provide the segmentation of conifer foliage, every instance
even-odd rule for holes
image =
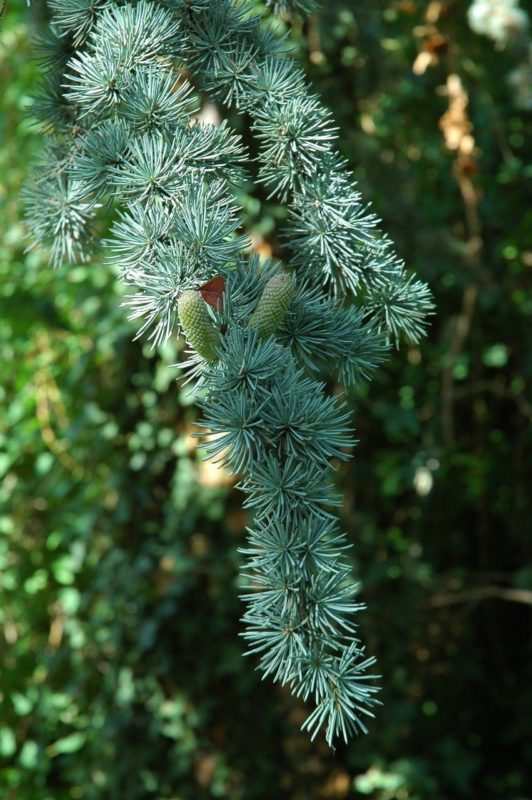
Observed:
[[[184,333],[190,348],[186,369],[201,392],[206,454],[237,474],[252,520],[244,555],[247,580],[243,634],[262,671],[314,706],[304,725],[314,736],[322,728],[329,743],[365,730],[364,720],[376,703],[372,664],[357,636],[355,587],[344,554],[347,540],[337,525],[335,509],[341,503],[331,481],[331,460],[345,459],[354,442],[349,410],[343,398],[326,393],[326,378],[349,388],[368,378],[403,334],[415,343],[422,337],[432,305],[427,287],[408,273],[361,198],[344,161],[334,149],[335,131],[330,115],[271,27],[252,14],[245,0],[48,0],[53,22],[38,44],[44,77],[33,107],[49,136],[47,148],[27,188],[28,222],[34,241],[49,248],[53,263],[86,261],[101,242],[99,215],[112,209],[115,218],[103,249],[131,290],[126,303],[142,334],[156,345]],[[234,194],[250,171],[272,197],[287,205],[285,264],[258,259],[242,229]],[[257,165],[250,164],[241,140],[225,121],[215,126],[200,121],[196,99],[200,94],[247,115],[258,145]],[[266,3],[275,13],[306,12],[316,7],[312,1]],[[218,291],[205,292],[205,284],[218,279]]]

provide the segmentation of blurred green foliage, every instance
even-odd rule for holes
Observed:
[[[531,253],[526,251],[531,212],[526,210],[525,117],[516,107],[507,79],[519,56],[511,49],[499,52],[467,28],[466,4],[446,3],[436,21],[427,18],[429,4],[390,0],[380,3],[335,0],[291,34],[297,54],[340,124],[340,147],[403,257],[433,288],[438,308],[428,342],[396,353],[371,385],[352,399],[360,443],[354,460],[338,473],[345,498],[343,517],[354,543],[353,558],[367,604],[363,634],[382,669],[383,702],[368,735],[335,752],[297,732],[303,710],[287,694],[260,682],[250,661],[240,656],[237,546],[241,543],[246,519],[224,473],[196,460],[192,435],[196,413],[187,392],[176,381],[177,342],[156,353],[133,341],[112,271],[100,263],[51,271],[42,252],[26,253],[20,192],[29,160],[43,144],[26,111],[37,74],[29,38],[35,22],[22,0],[11,0],[0,26],[0,176],[0,336],[2,359],[0,398],[0,784],[4,800],[147,800],[367,798],[371,800],[529,800],[532,763],[530,481],[532,340]],[[457,163],[457,152],[446,148],[441,120],[450,100],[441,88],[454,73],[470,98],[466,113],[475,147],[468,162]],[[276,252],[275,224],[283,212],[258,193],[243,200],[247,216]],[[418,52],[428,52],[431,64],[412,71]]]

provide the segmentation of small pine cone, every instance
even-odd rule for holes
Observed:
[[[294,284],[291,276],[286,273],[279,273],[269,280],[264,289],[258,304],[249,321],[249,325],[255,328],[261,337],[265,338],[274,334],[279,328],[284,320],[295,291]]]
[[[220,344],[220,334],[209,314],[207,306],[199,291],[187,290],[182,293],[178,301],[178,314],[187,340],[196,352],[208,361],[214,361],[218,359],[217,350]]]

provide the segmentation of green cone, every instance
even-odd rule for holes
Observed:
[[[295,289],[292,277],[286,273],[279,273],[269,280],[264,289],[256,309],[250,318],[249,325],[257,330],[260,336],[265,338],[274,334],[283,322],[293,297]]]
[[[220,335],[209,314],[207,306],[199,291],[189,290],[183,292],[178,301],[178,314],[187,340],[196,352],[208,361],[214,361],[218,359],[217,348],[220,344]]]

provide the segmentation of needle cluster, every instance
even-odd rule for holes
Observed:
[[[186,369],[202,391],[204,452],[237,474],[252,518],[247,545],[242,550],[249,587],[244,596],[244,636],[262,671],[314,705],[304,726],[314,735],[322,728],[329,743],[362,730],[376,700],[371,664],[357,635],[355,618],[360,609],[346,556],[346,536],[338,527],[335,509],[340,503],[331,478],[332,463],[347,458],[354,443],[350,414],[344,399],[327,393],[326,385],[354,386],[371,377],[390,345],[404,335],[415,343],[423,335],[432,305],[428,288],[408,272],[359,194],[347,166],[335,150],[336,129],[329,113],[287,51],[286,42],[254,16],[245,0],[50,0],[52,24],[37,46],[44,76],[33,109],[50,140],[27,188],[28,223],[35,243],[48,247],[54,264],[88,260],[101,242],[101,218],[114,217],[103,250],[131,291],[126,301],[131,318],[139,320],[138,334],[159,345],[174,335],[184,334],[191,347]],[[224,121],[219,126],[200,121],[198,94],[247,115],[259,150],[253,175],[288,211],[284,265],[257,258],[242,227],[234,193],[249,177],[250,163],[239,135]],[[307,12],[316,8],[312,0],[268,2],[276,13]],[[217,276],[224,278],[225,290],[217,302],[206,303],[199,289]]]

